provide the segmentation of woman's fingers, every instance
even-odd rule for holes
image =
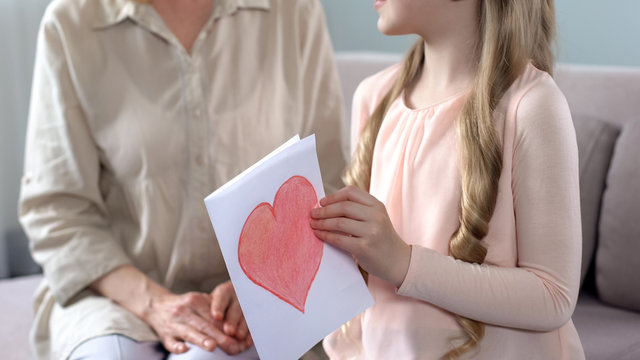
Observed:
[[[169,352],[176,354],[185,353],[188,349],[185,343],[182,341],[170,336],[168,336],[161,340],[163,345]]]
[[[213,351],[216,347],[216,342],[212,339],[195,328],[184,324],[174,324],[174,336],[168,336],[164,342],[165,347],[171,352],[176,353],[181,353],[187,350],[185,342],[189,342],[202,348],[208,351]]]
[[[230,336],[237,336],[237,333],[239,324],[244,317],[239,303],[236,299],[233,300],[227,310],[226,316],[223,329],[226,334]]]
[[[243,316],[241,320],[239,323],[237,328],[236,335],[237,338],[247,344],[247,340],[251,340],[249,331],[248,326],[244,317]],[[247,347],[251,345],[249,342]]]
[[[180,295],[169,294],[153,299],[147,321],[158,334],[167,350],[173,353],[182,353],[188,349],[185,341],[212,352],[217,346],[230,355],[234,355],[247,348],[246,344],[247,340],[237,339],[224,333],[224,320],[215,320],[211,313],[211,295],[202,293],[194,292]],[[222,299],[219,307],[227,307]],[[238,302],[234,295],[231,301]],[[237,328],[239,320],[234,320]],[[234,294],[231,286],[230,291]]]
[[[211,307],[211,311],[214,317],[219,320],[224,320],[223,329],[224,333],[230,336],[236,336],[240,322],[243,321],[244,317],[239,303],[235,294],[235,291],[230,281],[228,281],[216,287],[212,293]]]
[[[232,355],[238,353],[247,349],[250,345],[245,344],[248,332],[242,311],[231,282],[228,281],[217,286],[211,294],[211,312],[213,316],[220,325],[218,325],[222,331],[223,339],[218,340],[218,345],[228,353]],[[238,336],[238,331],[241,331],[242,336]]]
[[[224,335],[221,330],[215,327],[212,322],[205,320],[194,313],[193,317],[186,319],[185,323],[190,327],[196,330],[207,338],[200,342],[192,342],[195,344],[199,345],[201,344],[206,346],[210,344],[205,344],[205,340],[212,340],[214,345],[225,339]]]
[[[225,315],[227,310],[235,296],[234,290],[230,281],[218,285],[211,294],[211,300],[210,311],[212,316],[217,320],[225,320]]]
[[[189,320],[190,326],[183,326],[178,330],[182,334],[180,338],[197,345],[208,351],[212,351],[218,346],[231,355],[237,354],[242,351],[242,347],[237,340],[232,337],[227,335],[221,330],[208,323],[201,318],[194,315],[194,318]]]
[[[190,293],[185,295],[187,296],[187,301],[186,305],[190,311],[185,311],[185,323],[193,327],[202,333],[219,342],[220,342],[222,333],[221,334],[222,321],[215,319],[214,318],[211,313],[211,298],[208,294],[200,293]]]
[[[187,350],[184,340],[209,351],[213,351],[217,346],[230,354],[237,354],[241,347],[238,341],[232,337],[226,335],[223,331],[223,321],[214,319],[211,314],[211,295],[202,293],[194,292],[180,295],[171,295],[154,302],[154,316],[152,317],[153,327],[163,340],[163,343],[170,352],[179,353]]]

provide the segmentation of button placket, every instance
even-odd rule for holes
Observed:
[[[205,101],[202,86],[202,78],[200,61],[197,55],[193,55],[189,60],[188,92],[189,96],[188,104],[190,116],[189,117],[191,133],[189,147],[190,148],[191,178],[192,195],[191,204],[194,216],[193,220],[197,224],[208,221],[204,208],[203,199],[211,190],[208,183],[207,150],[207,143],[208,129],[207,118],[205,110]],[[201,226],[195,226],[194,231],[202,233],[207,232],[208,234],[209,229]]]

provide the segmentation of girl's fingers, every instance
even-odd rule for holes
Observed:
[[[352,253],[351,249],[356,238],[350,236],[322,230],[314,230],[315,235],[321,240],[346,251]]]
[[[319,219],[339,217],[344,217],[361,221],[365,221],[369,216],[370,208],[364,205],[351,201],[340,201],[325,206],[312,209],[311,214],[312,218]]]
[[[374,206],[378,201],[377,199],[368,193],[360,189],[353,186],[349,186],[339,190],[335,193],[327,196],[320,200],[320,206],[326,206],[330,204],[342,201],[352,201],[364,205],[370,206]]]
[[[322,220],[314,219],[310,219],[310,225],[312,229],[328,232],[337,232],[342,233],[341,235],[360,237],[366,234],[367,230],[366,223],[344,217],[335,217],[337,218],[320,219]]]

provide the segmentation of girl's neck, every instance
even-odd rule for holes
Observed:
[[[478,66],[478,33],[477,26],[472,22],[460,22],[456,28],[439,36],[423,37],[424,43],[424,64],[419,74],[407,88],[405,101],[411,108],[421,108],[441,101],[458,93],[469,90],[472,86]],[[465,23],[470,25],[464,27]]]

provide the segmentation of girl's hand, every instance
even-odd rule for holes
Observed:
[[[401,285],[408,269],[410,259],[411,249],[398,235],[394,229],[384,204],[368,193],[350,185],[320,200],[321,208],[316,208],[311,211],[311,226],[319,239],[345,250],[352,254],[362,268],[371,274],[383,279],[397,287]]]
[[[235,337],[240,343],[242,352],[253,344],[251,336],[231,281],[227,281],[217,286],[211,293],[211,314],[214,319],[222,323],[222,329],[226,335]]]

